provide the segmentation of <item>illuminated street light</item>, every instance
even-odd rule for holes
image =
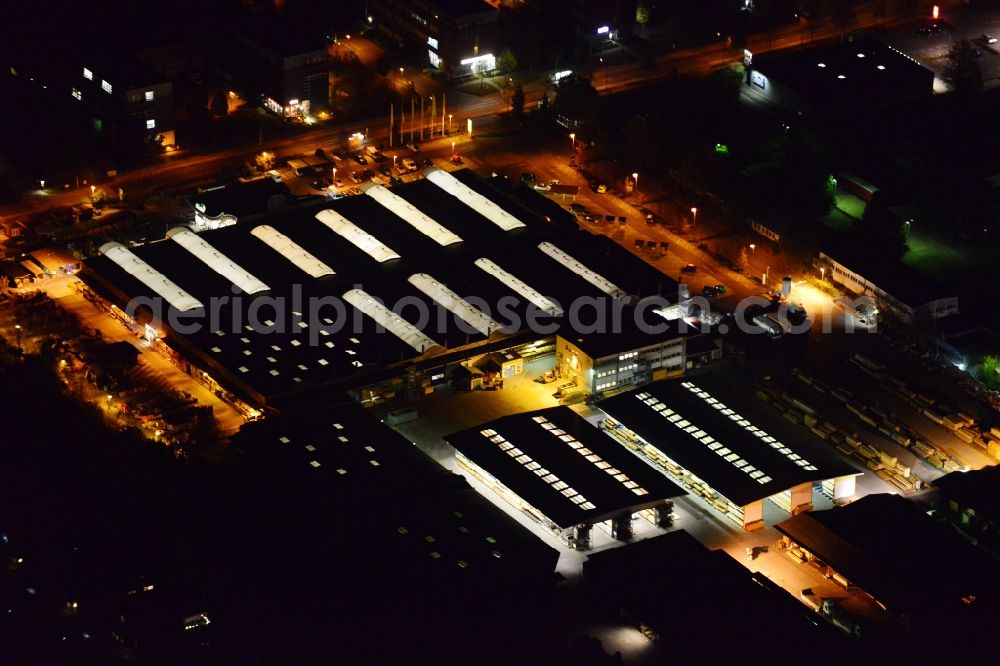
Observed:
[[[749,249],[750,247],[752,254],[754,251],[756,246],[754,243],[750,243],[749,245]]]
[[[448,114],[448,121],[449,121],[448,125],[448,129],[449,135],[452,131],[452,122],[453,114]]]
[[[575,133],[570,133],[569,136],[571,139],[572,150],[574,154],[575,152],[575,140],[576,136]]]
[[[96,186],[92,185],[90,187],[91,191],[91,195],[94,196],[96,191]]]
[[[637,172],[633,172],[632,176],[636,193],[638,193],[639,188],[638,187],[638,181],[639,175]]]
[[[696,207],[692,207],[690,210],[692,214],[693,217],[692,222],[692,226],[696,225],[697,213],[698,211]]]
[[[21,337],[21,328],[22,328],[20,324],[15,324],[14,329],[15,327],[17,338],[17,344],[19,356],[22,352]]]

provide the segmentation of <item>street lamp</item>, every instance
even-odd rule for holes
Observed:
[[[575,140],[576,136],[575,133],[570,133],[569,136],[571,138],[572,154],[575,154]]]
[[[453,158],[455,154],[455,149],[456,143],[457,142],[453,141],[451,143],[451,154]]]
[[[90,188],[92,197],[94,196],[96,191],[96,187],[95,185],[91,185]]]
[[[638,193],[639,189],[638,188],[638,181],[639,175],[637,172],[633,172],[632,177],[633,179],[635,192]]]
[[[697,213],[698,211],[696,207],[692,207],[690,210],[691,212],[693,217],[692,221],[692,225],[693,227],[696,223]]]
[[[21,324],[15,324],[15,327],[17,339],[18,354],[21,355],[22,351],[21,338]]]
[[[825,280],[825,267],[821,267],[821,279],[824,280]]]
[[[452,122],[453,114],[448,114],[448,131],[450,135],[452,131]]]
[[[403,67],[399,67],[399,72],[401,77],[402,77],[404,72],[404,68]]]
[[[752,254],[754,251],[756,246],[754,243],[750,243],[749,245],[749,249],[750,247]]]
[[[337,180],[336,176],[337,172],[337,168],[333,166],[332,171],[333,181],[333,185],[336,186]]]

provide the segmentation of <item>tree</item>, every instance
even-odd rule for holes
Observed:
[[[479,79],[481,84],[481,90],[483,89],[485,80],[490,74],[491,70],[485,61],[479,61],[474,64],[472,69],[473,75]]]
[[[865,254],[882,259],[889,258],[896,260],[902,257],[908,249],[907,232],[907,227],[904,221],[886,204],[884,196],[876,193],[866,207],[856,232],[860,250]]]
[[[518,66],[518,61],[510,49],[504,48],[496,58],[495,63],[497,71],[501,74],[507,74],[516,71]]]
[[[944,74],[946,80],[950,82],[954,90],[961,93],[973,93],[981,90],[983,83],[983,78],[979,60],[981,53],[969,40],[962,39],[954,43],[948,55],[948,61]]]
[[[263,173],[271,169],[274,163],[275,155],[272,153],[265,151],[256,155],[255,160],[258,167]]]
[[[1000,390],[1000,365],[996,356],[988,355],[983,358],[978,370],[979,379],[988,390]]]
[[[641,25],[644,25],[648,23],[650,18],[650,8],[645,0],[639,0],[636,7],[635,22]]]
[[[228,114],[228,108],[227,91],[217,91],[213,97],[210,109],[212,114],[217,117],[222,117]]]
[[[572,75],[562,78],[556,88],[556,98],[553,106],[559,114],[577,122],[584,128],[592,129],[597,120],[599,95],[591,83],[587,79]]]
[[[511,112],[513,117],[519,121],[523,118],[525,101],[525,96],[523,88],[519,82],[514,89],[511,98]]]
[[[829,178],[830,170],[824,160],[814,152],[802,145],[801,140],[793,140],[789,143],[779,175],[781,191],[780,195],[789,206],[798,212],[813,218],[821,217],[828,213],[833,203],[833,197],[829,187]]]

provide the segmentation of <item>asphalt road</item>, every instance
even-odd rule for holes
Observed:
[[[153,195],[191,187],[207,179],[226,166],[247,161],[263,149],[281,155],[312,154],[317,147],[331,147],[340,141],[344,132],[365,131],[378,143],[388,135],[388,114],[346,123],[323,126],[296,137],[264,142],[258,146],[249,146],[206,154],[189,154],[182,151],[164,156],[162,164],[126,172],[99,185],[113,199],[121,187],[127,200],[141,200]],[[648,68],[637,62],[599,67],[593,71],[593,80],[601,93],[619,92],[650,84],[670,76],[673,71],[690,74],[701,74],[740,58],[720,40],[720,43],[665,54],[654,60]],[[447,112],[454,116],[454,130],[464,128],[466,119],[473,119],[474,132],[480,132],[491,124],[497,114],[507,109],[507,103],[498,92],[481,96],[447,90]],[[837,39],[844,32],[830,22],[813,26],[803,23],[785,27],[770,34],[751,36],[747,41],[751,50],[758,53],[799,47],[809,43]],[[29,212],[78,205],[88,199],[89,186],[79,188],[38,190],[29,193],[20,204],[0,207],[0,217],[21,215]],[[550,88],[547,74],[542,79],[524,84],[527,107],[536,103]],[[413,78],[418,94],[431,95],[443,91],[441,85],[421,75]],[[862,28],[877,25],[878,21],[871,15],[861,14],[854,28]],[[372,49],[362,40],[354,39],[350,47],[368,55]]]

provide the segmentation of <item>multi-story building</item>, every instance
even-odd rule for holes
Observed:
[[[681,319],[675,319],[668,322],[667,330],[660,333],[646,332],[630,325],[631,317],[627,316],[621,319],[631,330],[615,334],[605,333],[567,336],[557,335],[556,340],[557,365],[561,378],[572,381],[591,396],[626,390],[656,380],[683,375],[686,370],[703,365],[713,359],[721,357],[721,348],[711,336],[704,335]]]
[[[491,71],[495,66],[498,10],[483,0],[383,0],[369,5],[376,28],[402,46],[426,47],[428,63],[454,77],[470,76],[481,66]]]
[[[232,29],[219,32],[216,36],[217,49],[213,52],[212,63],[220,75],[245,94],[248,100],[259,102],[263,107],[284,118],[302,118],[326,109],[329,104],[329,60],[322,33],[296,29],[278,15],[268,13],[237,17]]]
[[[117,148],[133,147],[146,143],[157,143],[166,147],[175,143],[174,126],[174,98],[172,82],[144,65],[134,57],[114,58],[92,54],[85,54],[80,57],[74,74],[69,77],[68,94],[80,104],[92,116],[94,129],[106,137],[111,145]]]

